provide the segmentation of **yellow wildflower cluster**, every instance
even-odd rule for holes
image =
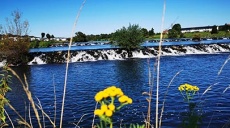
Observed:
[[[132,104],[132,99],[125,95],[121,89],[114,86],[111,86],[99,92],[95,95],[95,101],[100,103],[101,104],[100,108],[96,109],[94,112],[95,115],[99,116],[101,120],[108,123],[108,124],[112,124],[112,117],[115,112],[125,105],[130,104]],[[117,97],[119,102],[120,102],[120,106],[116,107],[114,104],[114,102]]]
[[[95,115],[102,116],[104,113],[107,117],[111,117],[112,116],[114,111],[115,111],[115,105],[114,104],[110,104],[108,105],[104,104],[100,106],[102,107],[100,109],[96,109],[94,112]]]
[[[179,92],[180,91],[199,91],[199,88],[196,86],[194,86],[186,83],[181,85],[178,87]]]
[[[194,86],[190,84],[185,83],[185,84],[180,85],[178,88],[178,89],[181,93],[185,100],[189,102],[191,98],[192,100],[193,98],[193,97],[198,90],[199,92],[199,88],[196,86]]]
[[[117,97],[119,98],[119,102],[121,103],[125,103],[126,102],[130,104],[132,103],[132,99],[125,95],[124,95],[123,91],[119,88],[114,87],[116,86],[113,86],[109,87],[105,89],[102,91],[98,92],[95,96],[95,101],[99,102],[104,100],[105,98],[106,100],[109,96],[110,98],[115,97],[113,98]]]

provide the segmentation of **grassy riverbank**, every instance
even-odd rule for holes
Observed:
[[[215,37],[219,38],[224,37],[230,37],[230,32],[220,31],[216,34],[212,34],[209,32],[193,32],[183,33],[183,38],[193,38],[195,36],[200,36],[200,38],[211,38]],[[146,40],[151,39],[158,39],[160,38],[160,34],[157,33],[156,35],[152,36],[147,38]],[[166,33],[163,38],[168,38],[168,36]]]

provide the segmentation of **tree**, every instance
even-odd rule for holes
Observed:
[[[74,42],[87,42],[87,39],[85,34],[79,31],[80,32],[76,32],[75,35],[76,35],[73,39]]]
[[[154,36],[155,35],[153,27],[150,31],[149,29],[149,36]]]
[[[28,55],[30,43],[30,38],[29,40],[28,36],[21,36],[23,35],[27,35],[29,28],[29,22],[25,20],[25,21],[22,22],[22,13],[21,13],[17,10],[15,11],[13,11],[11,15],[13,17],[11,18],[6,18],[6,25],[4,28],[4,33],[5,33],[2,37],[0,41],[0,61],[5,60],[7,60],[7,63],[16,65],[19,64],[26,64],[28,61],[27,55]]]
[[[120,29],[116,30],[116,31],[113,35],[112,40],[116,42],[112,44],[114,44],[122,48],[124,48],[128,50],[129,55],[130,57],[130,51],[133,49],[139,48],[141,43],[144,41],[144,37],[143,32],[142,32],[140,27],[138,26],[140,25],[133,24],[135,25],[128,24],[130,25],[126,28],[124,27]]]
[[[44,38],[45,37],[45,33],[43,31],[41,34],[41,38]]]
[[[172,29],[171,28],[168,32],[168,38],[174,38],[172,39],[177,38],[178,38],[178,34],[176,30]]]
[[[52,40],[54,37],[55,39],[54,35],[51,35]]]
[[[218,33],[217,26],[215,25],[212,27],[211,34],[217,34]]]
[[[181,32],[181,25],[179,24],[174,24],[172,28],[172,30],[171,28],[168,32],[168,38],[177,38],[183,36],[183,34]]]
[[[49,33],[47,33],[46,36],[48,39],[49,41],[51,37]]]
[[[177,34],[180,35],[181,33],[181,25],[179,24],[174,24],[172,28],[172,29],[176,30]]]
[[[12,19],[10,18],[6,18],[6,26],[5,31],[6,35],[8,33],[19,36],[26,35],[28,35],[29,27],[29,22],[26,20],[22,22],[21,19],[22,21],[21,17],[22,19],[22,13],[20,11],[16,10],[11,13]]]
[[[147,29],[146,28],[142,28],[141,30],[144,36],[144,37],[148,37],[149,34]]]

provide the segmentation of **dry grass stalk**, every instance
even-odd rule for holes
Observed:
[[[4,110],[4,111],[6,114],[12,126],[12,128],[14,128],[14,125],[10,117],[5,109]]]
[[[94,113],[92,124],[92,128],[94,127],[95,114]],[[98,103],[98,101],[95,106],[94,112],[97,108]]]
[[[66,69],[65,73],[65,77],[64,88],[63,93],[62,106],[61,111],[60,124],[60,128],[62,128],[62,123],[64,110],[65,98],[67,83],[68,73],[68,69],[71,55],[70,54],[70,49],[72,44],[73,38],[74,33],[76,26],[78,20],[82,9],[86,1],[87,0],[84,0],[79,10],[77,15],[76,20],[74,23],[73,29],[72,30],[72,34],[69,45],[67,57]]]
[[[78,126],[80,122],[83,118],[85,115],[87,115],[87,114],[83,114],[80,119],[77,123],[78,124],[74,123],[72,123],[76,126],[75,127],[81,128]],[[93,126],[91,127],[93,128]]]
[[[8,67],[10,72],[15,76],[17,77],[17,78],[20,82],[23,88],[23,89],[25,92],[27,96],[27,97],[31,104],[34,111],[35,115],[36,116],[39,127],[40,128],[42,128],[41,121],[40,123],[40,118],[36,107],[35,106],[34,100],[33,100],[31,92],[30,93],[29,89],[26,76],[24,74],[25,85],[23,82],[20,77],[19,77],[15,71]]]
[[[31,113],[30,106],[30,102],[29,104],[29,111],[28,109],[29,113],[29,119],[31,127],[33,128],[33,126],[31,118]]]
[[[18,115],[21,120],[20,121],[21,123],[19,124],[23,124],[28,127],[31,127],[31,125],[29,125],[26,121],[16,110],[10,103],[7,103],[7,104],[10,108],[11,109]]]
[[[53,126],[53,128],[56,128],[56,126],[54,122],[52,120],[47,113],[45,113],[41,106],[39,105],[41,104],[37,105],[36,103],[36,105],[47,118],[48,118],[50,122]],[[44,126],[45,128],[45,125]]]
[[[230,90],[230,85],[222,92],[225,93],[229,88]]]
[[[230,54],[227,59],[225,61],[218,73],[218,75],[220,75],[224,67],[230,59]]]
[[[148,81],[149,87],[149,92],[145,92],[141,93],[144,94],[148,95],[148,98],[145,99],[148,101],[148,105],[147,118],[145,120],[145,124],[146,128],[149,128],[151,125],[150,114],[151,116],[151,104],[152,98],[153,84],[154,79],[153,78],[154,75],[152,75],[150,63],[150,59],[148,59],[148,71],[149,83]]]
[[[158,112],[159,96],[159,85],[160,79],[159,81],[160,73],[160,62],[161,54],[162,50],[161,49],[163,34],[163,32],[164,18],[166,7],[166,1],[164,0],[163,11],[162,19],[161,30],[160,40],[159,44],[159,48],[157,56],[157,77],[156,92],[156,112],[155,121],[156,119],[155,124],[155,128],[158,128]]]
[[[182,70],[178,72],[177,72],[171,80],[168,86],[167,85],[167,90],[164,96],[164,99],[161,111],[159,124],[159,128],[161,127],[162,118],[164,110],[164,106],[166,99],[167,93],[168,95],[168,90],[173,81],[176,77],[178,74],[179,76],[179,74]]]
[[[54,81],[54,74],[53,76],[53,80],[54,94],[54,121],[53,121],[55,125],[56,123],[56,89]]]
[[[36,104],[37,107],[41,107],[39,108],[42,112],[43,110],[40,100],[36,97],[36,98],[38,101],[38,105]],[[43,123],[43,127],[45,128],[45,120],[43,112],[42,113]]]

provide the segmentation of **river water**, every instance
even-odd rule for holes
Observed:
[[[74,128],[78,121],[82,118],[78,125],[87,128],[91,127],[93,119],[93,113],[96,103],[94,100],[94,95],[99,91],[109,86],[114,85],[121,88],[125,94],[133,99],[133,104],[127,106],[123,108],[115,115],[114,120],[116,126],[124,125],[129,126],[130,123],[135,123],[144,124],[144,116],[147,112],[147,105],[146,96],[141,93],[148,91],[149,87],[148,82],[148,59],[128,59],[126,60],[105,60],[89,62],[84,62],[70,63],[69,67],[68,76],[66,97],[64,113],[63,127],[68,128],[66,127]],[[184,102],[183,98],[178,89],[179,84],[188,83],[199,86],[200,90],[193,101],[199,103],[199,113],[202,114],[202,127],[208,127],[212,128],[221,127],[227,123],[229,123],[230,113],[230,94],[230,89],[224,92],[224,90],[230,85],[230,63],[227,63],[219,76],[218,73],[227,58],[229,54],[224,53],[222,54],[188,55],[182,56],[166,56],[161,58],[159,100],[160,108],[161,108],[168,85],[176,73],[180,72],[172,82],[168,89],[162,121],[163,128],[172,127],[178,127],[182,122],[184,113],[188,112],[188,103]],[[55,87],[56,101],[57,105],[56,124],[59,124],[62,97],[66,64],[45,64],[43,65],[22,66],[14,67],[12,68],[21,76],[25,73],[31,91],[36,103],[38,103],[36,97],[39,99],[44,110],[51,118],[53,120],[55,115],[54,106],[55,101],[54,89]],[[29,104],[25,94],[19,82],[13,78],[13,82],[11,85],[12,90],[7,96],[13,106],[18,110],[20,114],[28,120],[28,108]],[[155,101],[156,83],[154,83],[153,98],[151,110],[151,123],[154,124],[155,120]],[[14,121],[18,116],[11,110],[7,106],[7,111]],[[36,120],[31,111],[32,121],[35,128],[37,125]],[[150,61],[150,65],[153,69],[155,60],[153,57]],[[46,127],[51,127],[51,126],[47,118],[45,118],[45,122]],[[211,86],[211,88],[202,96],[206,89]],[[98,123],[98,118],[96,118],[94,123]]]

